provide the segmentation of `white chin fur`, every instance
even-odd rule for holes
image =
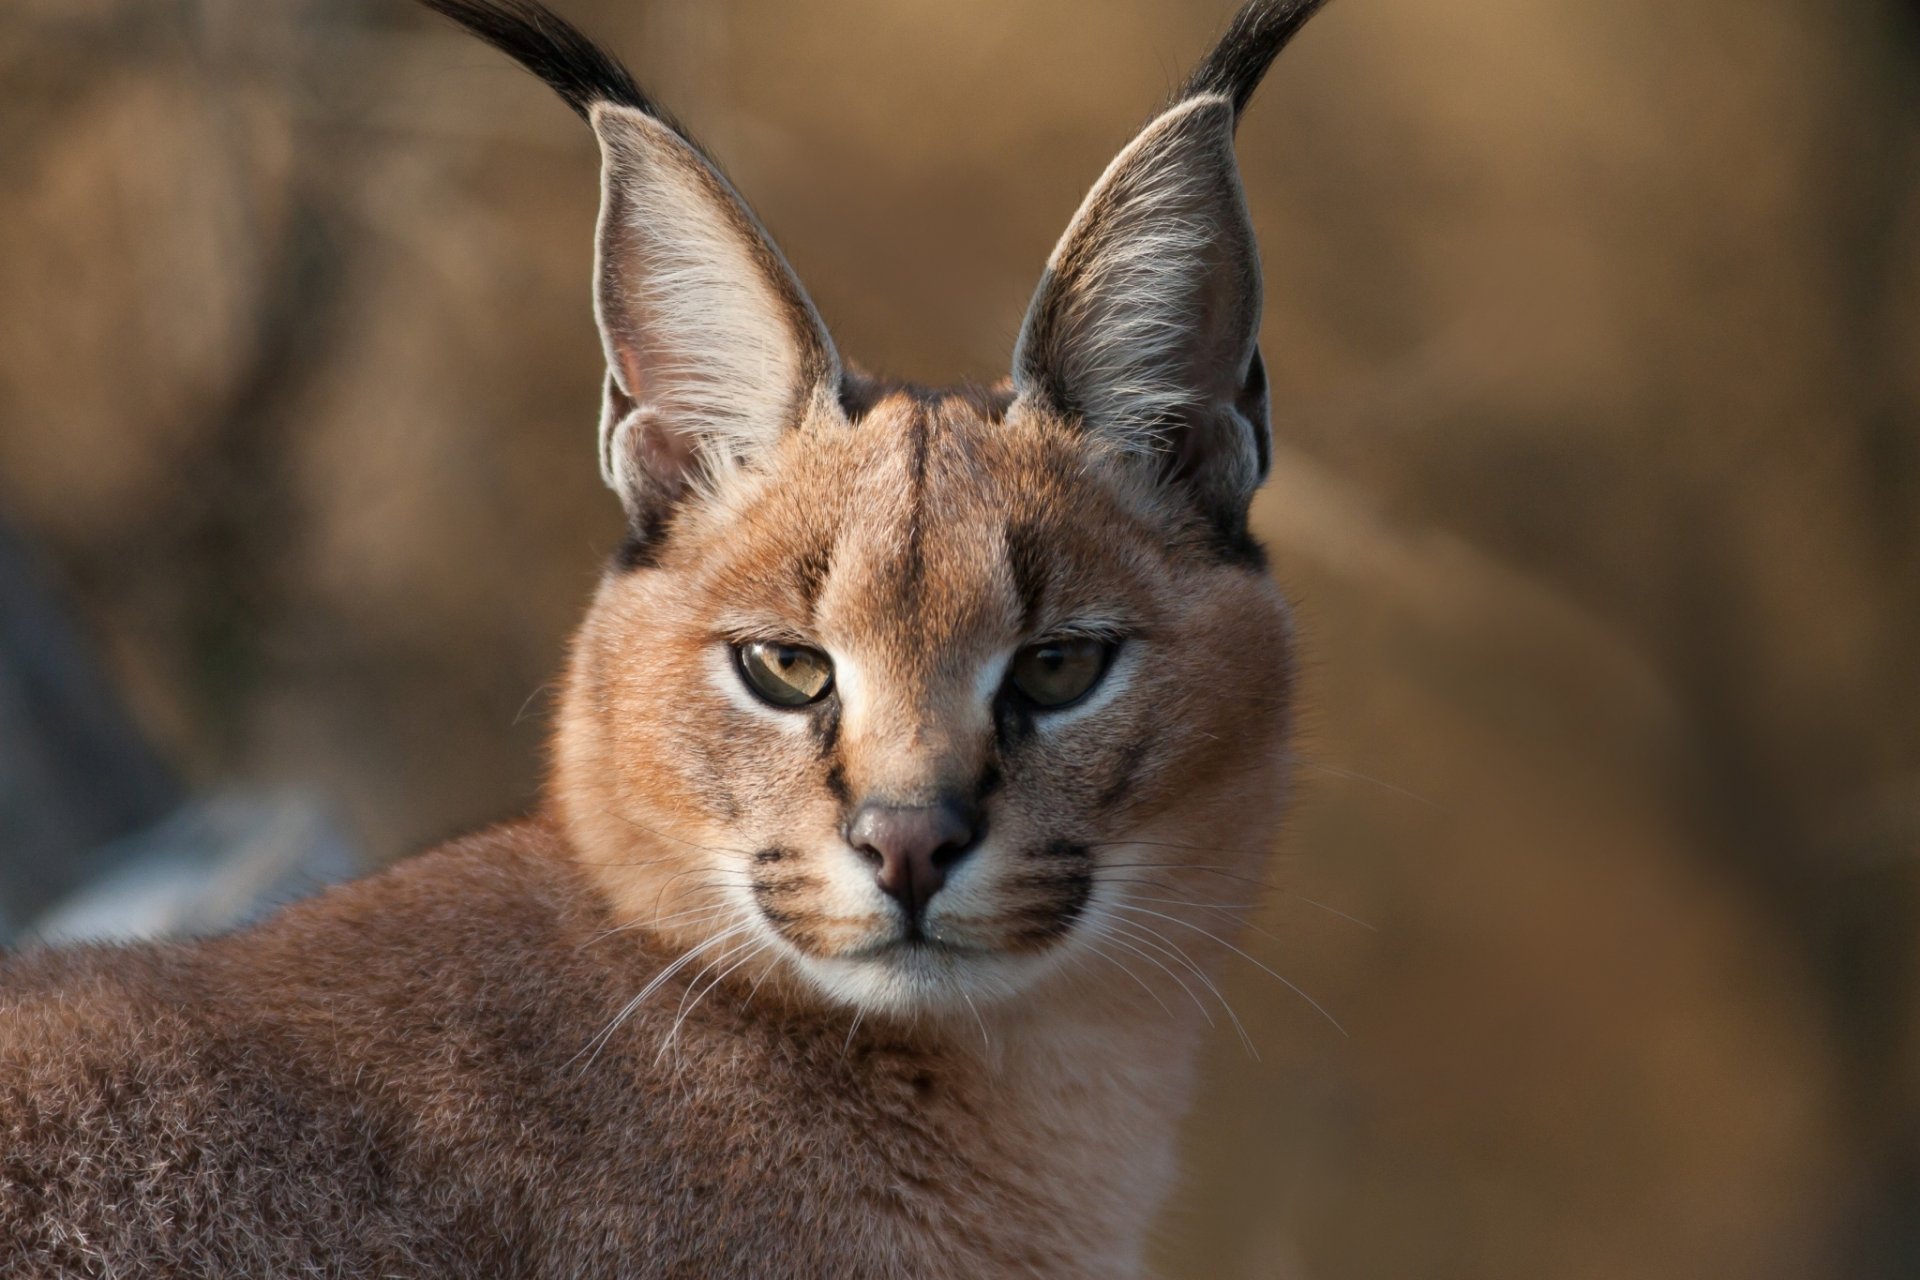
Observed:
[[[933,948],[903,948],[868,957],[827,959],[790,952],[788,957],[815,986],[832,999],[869,1013],[906,1014],[931,1011],[966,1011],[970,1003],[976,1007],[1019,995],[1052,967],[1051,954],[1035,957],[940,951]]]

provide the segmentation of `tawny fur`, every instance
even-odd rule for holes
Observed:
[[[624,139],[576,81],[607,83],[644,105],[625,73],[521,0],[433,0],[546,72],[614,148],[662,145],[671,162],[608,163],[599,282],[619,486],[638,548],[608,571],[572,647],[540,813],[442,847],[226,937],[188,943],[33,952],[0,962],[0,1274],[25,1276],[638,1277],[1122,1277],[1137,1274],[1153,1214],[1174,1176],[1173,1143],[1236,911],[1250,903],[1284,804],[1290,649],[1286,608],[1244,532],[1245,506],[1264,466],[1265,386],[1253,348],[1258,276],[1226,137],[1243,96],[1213,82],[1272,55],[1214,56],[1202,73],[1215,123],[1185,147],[1137,147],[1088,198],[1035,301],[1025,382],[942,394],[844,377],[816,314],[726,182],[650,123]],[[846,826],[859,804],[917,805],[954,792],[980,803],[986,832],[914,919],[879,886]],[[1006,665],[1019,648],[1064,634],[1117,641],[1111,669],[1079,705],[1041,713],[1008,694]],[[796,711],[756,701],[729,656],[749,639],[809,644],[833,659],[833,695]],[[656,234],[605,211],[671,208],[684,235],[704,218],[741,248],[700,262],[610,240]],[[1314,2],[1255,2],[1233,31],[1291,33]],[[1216,247],[1171,274],[1138,259],[1197,236]],[[694,389],[671,384],[701,348],[739,357]],[[1170,231],[1126,192],[1186,192]],[[1144,379],[1181,379],[1147,421],[1128,411]],[[1203,301],[1182,344],[1166,308],[1180,291]],[[719,272],[711,297],[662,298]]]
[[[1125,1275],[1143,1226],[1115,1209],[1150,1202],[1168,1175],[1169,1078],[1185,1054],[1159,1036],[1106,1045],[1124,1056],[1091,1064],[1073,1040],[1101,1033],[1068,1025],[1037,1037],[1006,1020],[992,1044],[869,1020],[850,1038],[849,1019],[763,990],[751,1004],[736,990],[707,999],[661,1052],[685,984],[675,982],[589,1065],[580,1050],[630,992],[671,957],[642,931],[621,932],[552,829],[525,823],[461,841],[288,911],[254,932],[193,946],[42,954],[6,966],[7,1028],[0,1061],[0,1270],[15,1276],[827,1276]]]
[[[1172,1138],[1187,1099],[1205,981],[1117,915],[1129,948],[1066,940],[1071,958],[1016,998],[903,1014],[867,1013],[822,997],[769,955],[709,989],[710,967],[686,965],[604,1038],[613,1015],[713,926],[672,921],[748,860],[704,847],[714,823],[703,785],[787,814],[821,794],[813,743],[754,743],[687,665],[703,579],[785,589],[796,533],[912,515],[823,502],[827,472],[875,477],[906,435],[935,430],[951,488],[937,497],[960,544],[932,554],[970,560],[965,538],[1025,496],[1064,575],[1124,565],[1154,604],[1164,671],[1142,675],[1134,721],[1151,745],[1099,730],[1107,755],[1010,772],[998,814],[1036,824],[1099,799],[1132,770],[1125,800],[1073,822],[1087,836],[1129,840],[1095,863],[1108,892],[1194,924],[1156,928],[1210,973],[1224,916],[1171,902],[1245,903],[1278,805],[1286,646],[1277,594],[1243,569],[1214,563],[1197,535],[1182,554],[1159,549],[1118,488],[1102,521],[1077,530],[1049,486],[1074,482],[1064,430],[966,417],[955,402],[892,398],[862,430],[808,450],[790,492],[770,484],[703,539],[690,527],[673,544],[700,576],[610,576],[581,633],[561,719],[556,818],[495,828],[297,906],[250,932],[193,944],[29,954],[0,970],[0,1240],[13,1275],[262,1275],[313,1269],[330,1276],[1123,1276],[1135,1273],[1149,1220],[1173,1173]],[[920,613],[863,610],[878,646],[931,655],[940,626],[986,625],[968,589]],[[851,587],[862,601],[887,591],[885,565],[866,565]],[[867,545],[889,546],[885,528],[859,530]]]

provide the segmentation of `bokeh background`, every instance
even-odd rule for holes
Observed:
[[[1305,654],[1298,805],[1249,949],[1336,1014],[1344,1035],[1250,964],[1226,988],[1260,1054],[1220,1034],[1189,1140],[1191,1177],[1160,1226],[1157,1264],[1168,1277],[1902,1277],[1920,1274],[1920,173],[1920,7],[1898,0],[1338,0],[1285,56],[1244,123],[1239,149],[1265,254],[1278,461],[1257,520],[1298,607]],[[600,363],[587,300],[596,167],[589,134],[538,84],[399,0],[10,0],[0,15],[0,510],[10,571],[42,587],[41,657],[101,673],[83,715],[109,760],[64,790],[34,772],[25,717],[11,724],[13,861],[57,880],[191,791],[300,787],[370,863],[529,805],[537,795],[549,682],[620,521],[593,458]],[[1230,0],[562,0],[702,134],[773,227],[850,355],[883,372],[934,380],[999,374],[1040,263],[1086,187],[1226,19]]]

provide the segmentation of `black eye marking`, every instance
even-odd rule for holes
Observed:
[[[831,759],[837,746],[840,724],[840,704],[838,700],[821,698],[813,704],[808,726],[822,759]]]
[[[984,768],[976,786],[976,798],[983,801],[1000,789],[1004,781],[1003,777],[996,763],[988,762]]]
[[[824,780],[825,787],[831,797],[843,807],[851,804],[851,792],[845,776],[845,770],[839,762],[835,761],[827,770]]]
[[[735,665],[748,688],[768,704],[785,709],[800,708],[817,702],[830,692],[833,681],[832,662],[824,652],[807,646],[778,641],[748,641],[734,646]]]
[[[1001,693],[995,698],[993,706],[996,744],[1003,756],[1029,739],[1035,730],[1034,718],[1030,710],[1009,687],[1003,686]]]

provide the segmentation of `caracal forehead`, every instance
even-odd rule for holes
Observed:
[[[827,423],[793,434],[763,483],[726,528],[713,528],[707,554],[719,552],[724,591],[747,590],[780,616],[766,620],[906,677],[937,675],[943,663],[972,662],[979,654],[1033,638],[1052,626],[1089,621],[1132,622],[1145,609],[1143,567],[1164,555],[1164,532],[1151,526],[1123,470],[1113,466],[1073,428],[1033,414],[1001,415],[974,396],[899,393],[887,396],[852,423]]]

